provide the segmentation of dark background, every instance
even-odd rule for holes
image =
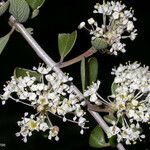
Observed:
[[[5,143],[7,147],[0,147],[0,150],[6,150],[4,149],[13,150],[37,150],[46,148],[56,150],[81,150],[95,150],[88,146],[88,137],[91,130],[96,124],[94,120],[89,115],[88,118],[90,121],[89,125],[90,129],[86,131],[84,135],[80,135],[79,131],[80,131],[79,127],[74,124],[70,123],[62,123],[62,121],[58,119],[54,118],[53,122],[58,124],[60,127],[60,138],[59,142],[50,141],[42,137],[41,133],[35,134],[29,139],[27,144],[24,144],[21,139],[16,137],[15,134],[20,129],[17,126],[16,122],[21,119],[21,117],[25,111],[30,111],[30,109],[23,105],[17,104],[10,101],[4,106],[0,105],[0,143]],[[59,59],[57,44],[57,37],[58,33],[67,33],[71,32],[76,29],[78,25],[81,21],[85,21],[92,16],[93,7],[95,3],[101,1],[95,0],[74,0],[76,1],[68,0],[46,0],[45,4],[40,10],[39,16],[32,20],[30,20],[24,25],[27,27],[34,27],[34,37],[38,42],[53,59],[58,63]],[[127,61],[138,61],[146,65],[150,65],[149,54],[149,37],[150,33],[149,10],[148,0],[128,0],[130,1],[124,0],[124,2],[135,9],[135,15],[137,18],[136,27],[138,30],[138,35],[137,39],[133,42],[127,40],[127,47],[126,45],[127,52],[124,54],[119,54],[118,57],[99,54],[96,56],[99,61],[99,78],[102,82],[100,91],[101,95],[105,97],[110,94],[110,86],[114,78],[110,74],[111,68]],[[0,57],[0,87],[2,90],[2,85],[8,80],[12,74],[15,67],[17,66],[27,68],[32,68],[32,66],[38,66],[38,62],[42,62],[36,55],[24,39],[16,32],[11,38],[7,46],[4,51]],[[66,59],[72,58],[90,48],[90,38],[86,31],[78,31],[78,39],[72,53],[68,55]],[[63,69],[65,72],[69,72],[72,77],[74,77],[74,83],[81,89],[80,78],[80,70],[79,63],[78,63],[70,67]],[[134,146],[129,146],[125,147],[129,150],[132,149],[150,150],[150,136],[149,131],[147,127],[145,127],[145,132],[148,134],[146,140]],[[7,22],[9,17],[7,15],[0,18],[0,36],[5,35],[10,29],[10,28]],[[106,148],[109,150],[110,148]]]

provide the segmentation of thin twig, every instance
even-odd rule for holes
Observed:
[[[20,99],[16,99],[11,96],[9,97],[14,101],[18,103],[20,103],[24,105],[29,106],[33,108],[35,107],[32,105],[19,100]]]
[[[47,119],[51,127],[53,126],[53,125],[47,113],[46,112]]]
[[[60,63],[62,62],[58,63],[57,67],[62,68],[69,66],[82,60],[84,59],[82,58],[86,58],[89,57],[98,51],[93,47],[91,47],[91,48],[87,50],[87,51],[80,55],[72,59],[65,62]]]
[[[56,64],[46,53],[33,38],[27,31],[22,24],[16,22],[16,20],[12,15],[9,20],[11,24],[11,25],[15,26],[16,30],[20,32],[20,33],[26,40],[36,53],[47,65],[53,68],[53,70],[59,74],[65,75],[64,74],[59,68],[58,68]],[[99,115],[100,114],[93,111],[88,110],[90,114],[94,117],[97,122],[107,134],[108,130],[108,128],[109,128],[105,121],[104,122],[103,118]],[[74,86],[74,92],[78,95],[79,99],[84,99],[84,97],[82,93],[78,90],[76,86]],[[120,142],[117,146],[118,150],[125,150],[125,149],[121,143]]]

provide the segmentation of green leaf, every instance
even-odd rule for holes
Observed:
[[[106,115],[105,114],[104,119],[107,123],[112,124],[113,121],[115,121],[116,123],[117,119],[112,115]]]
[[[70,52],[74,45],[77,37],[77,31],[75,31],[70,34],[63,33],[58,35],[58,45],[59,51],[61,58],[62,61],[66,55]]]
[[[5,2],[0,6],[0,16],[2,16],[8,8],[9,5],[9,1]]]
[[[33,10],[31,17],[31,18],[35,18],[39,13],[39,9],[34,9],[36,10]]]
[[[82,87],[83,93],[86,87],[86,74],[85,61],[85,57],[81,62],[81,77]]]
[[[33,28],[30,27],[28,28],[25,29],[29,32],[28,33],[32,35],[33,33]]]
[[[32,9],[33,11],[31,17],[31,18],[35,18],[39,13],[39,8],[44,4],[45,0],[26,0],[29,5]]]
[[[115,136],[117,135],[113,136],[110,138],[109,139],[109,143],[113,149],[114,148],[117,146],[117,136]]]
[[[90,135],[89,141],[89,145],[92,147],[97,148],[101,148],[105,147],[110,146],[110,144],[105,142],[105,139],[103,131],[100,126],[96,126],[93,130]]]
[[[37,80],[38,81],[40,82],[42,78],[42,75],[38,73],[35,71],[30,70],[22,68],[16,67],[14,71],[14,74],[15,78],[24,77],[30,75],[30,77],[35,77]]]
[[[45,0],[26,0],[26,1],[33,10],[39,9],[43,4],[44,4]]]
[[[97,80],[98,70],[98,62],[96,58],[94,57],[93,57],[88,60],[89,74],[89,85],[93,84],[91,83],[94,82]]]
[[[1,54],[5,47],[10,37],[10,33],[9,33],[3,37],[0,38],[0,54]]]
[[[30,17],[29,16],[30,11],[28,3],[24,0],[10,0],[10,5],[9,12],[15,17],[18,22],[23,22],[28,21],[26,20]]]
[[[116,89],[118,88],[118,84],[117,84],[113,82],[111,86],[111,92],[112,94],[116,94]]]

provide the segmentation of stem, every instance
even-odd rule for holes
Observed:
[[[12,27],[11,31],[9,32],[10,36],[15,30],[15,27]]]
[[[103,14],[103,22],[104,28],[104,32],[106,32],[106,16],[107,15]]]
[[[77,124],[79,123],[76,121],[74,121],[70,119],[66,118],[66,121]],[[53,113],[50,113],[53,115],[61,119],[63,119],[63,117]],[[85,127],[86,129],[88,128],[86,127]]]
[[[110,109],[108,108],[101,108],[100,106],[89,104],[87,104],[87,109],[91,111],[100,112],[110,113]],[[108,107],[108,106],[107,105],[107,107]]]
[[[47,113],[46,112],[46,116],[49,123],[52,128],[53,125]]]
[[[90,57],[92,55],[98,51],[93,47],[91,47],[91,48],[87,50],[87,51],[80,55],[72,59],[65,62],[59,63],[58,63],[57,67],[62,68],[69,66],[80,61],[84,58]]]
[[[101,102],[107,105],[109,105],[111,104],[107,101],[101,96],[97,93],[95,94],[100,98]]]
[[[35,107],[32,105],[19,100],[20,99],[16,99],[11,96],[9,97],[14,101],[18,103],[25,104],[23,105],[29,106],[33,108]]]
[[[104,28],[104,32],[106,32],[106,14],[103,14],[103,22]],[[105,0],[103,0],[103,4],[105,5]]]
[[[36,53],[48,66],[53,67],[53,70],[57,73],[63,75],[65,74],[57,67],[56,68],[56,64],[46,53],[33,38],[27,31],[22,24],[21,24],[15,21],[17,20],[12,16],[11,16],[9,20],[12,26],[13,25],[16,29],[16,30],[20,32],[20,33],[26,40]],[[109,126],[108,128],[108,126],[103,119],[99,114],[93,111],[88,110],[90,114],[94,117],[97,122],[107,134],[108,131]],[[74,86],[74,92],[78,95],[79,99],[85,99],[82,93],[78,90],[76,86]],[[118,144],[117,146],[118,150],[125,150],[125,149],[122,144]]]

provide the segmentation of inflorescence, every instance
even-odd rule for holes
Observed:
[[[74,87],[72,83],[73,78],[68,76],[68,74],[63,75],[59,74],[52,70],[52,68],[39,65],[39,68],[33,67],[33,72],[38,74],[38,77],[26,71],[26,75],[17,77],[15,75],[11,77],[11,81],[7,81],[7,85],[4,85],[4,93],[0,96],[3,106],[9,98],[14,101],[31,107],[35,110],[34,114],[25,113],[21,120],[17,122],[19,127],[21,128],[19,132],[16,133],[16,136],[22,136],[24,142],[27,142],[27,138],[31,136],[34,131],[42,131],[48,133],[48,139],[55,138],[56,141],[59,140],[59,127],[52,124],[50,115],[53,115],[58,117],[64,121],[69,121],[78,124],[81,128],[80,134],[83,134],[83,129],[86,129],[85,125],[86,121],[85,116],[86,113],[83,109],[86,103],[85,99],[82,101],[74,91]],[[93,104],[105,109],[112,118],[107,134],[109,138],[116,136],[118,142],[124,142],[127,144],[135,143],[139,140],[141,141],[145,136],[142,132],[142,123],[150,123],[150,74],[149,67],[145,66],[141,66],[141,64],[137,62],[131,63],[129,62],[124,65],[120,64],[118,68],[113,68],[111,74],[115,76],[113,83],[113,90],[111,95],[106,100],[98,94],[100,84],[99,80],[91,85],[84,91],[83,96]],[[101,26],[98,26],[99,22],[91,18],[87,20],[89,25],[87,27],[85,22],[81,22],[78,28],[80,29],[84,28],[89,31],[90,35],[92,35],[91,40],[92,46],[96,49],[112,55],[118,55],[118,52],[126,52],[125,48],[126,44],[121,42],[128,37],[130,40],[134,40],[137,35],[137,30],[134,25],[135,18],[133,9],[127,10],[126,5],[119,2],[106,2],[104,0],[102,4],[97,3],[94,7],[93,13],[102,15],[103,17]]]
[[[86,96],[90,96],[90,98],[91,102],[95,102],[99,99],[100,99],[102,104],[108,109],[108,112],[111,118],[112,118],[110,123],[111,123],[107,134],[109,138],[116,135],[118,143],[119,142],[123,142],[124,140],[126,144],[131,144],[131,143],[135,144],[138,140],[142,141],[142,139],[146,137],[145,136],[142,132],[142,128],[141,124],[144,123],[150,124],[150,74],[149,67],[145,66],[141,66],[141,64],[136,62],[132,63],[132,64],[129,62],[125,65],[119,64],[121,65],[117,68],[112,69],[112,70],[111,74],[116,76],[115,77],[113,83],[114,88],[112,92],[112,95],[108,96],[108,100],[104,100],[97,92],[99,87],[99,80],[97,83],[93,83],[93,86],[90,86],[87,91],[85,91],[84,95]]]
[[[132,65],[129,61],[126,65],[122,65],[122,64],[116,69],[112,69],[112,74],[115,75],[114,84],[116,84],[116,88],[114,93],[110,97],[114,100],[111,105],[114,111],[118,121],[114,123],[112,127],[110,127],[110,131],[109,136],[116,135],[117,135],[117,138],[118,142],[123,141],[127,142],[125,143],[127,144],[131,144],[131,141],[134,145],[138,139],[141,140],[146,137],[143,133],[142,135],[142,130],[141,123],[149,123],[150,121],[150,74],[149,67],[147,66],[142,66],[138,63],[136,62],[132,63]]]
[[[39,68],[33,67],[34,71],[41,75],[41,79],[40,80],[33,76],[31,76],[27,71],[27,76],[21,77],[16,78],[16,76],[12,76],[10,81],[7,82],[7,85],[4,86],[4,92],[1,96],[3,106],[9,98],[10,99],[28,106],[32,106],[35,110],[35,114],[30,115],[26,111],[21,121],[18,121],[18,125],[21,129],[15,136],[22,136],[24,142],[27,142],[27,137],[32,135],[32,131],[39,131],[48,132],[48,139],[56,138],[54,140],[59,140],[58,134],[59,132],[59,126],[53,125],[50,118],[50,114],[54,115],[60,118],[64,121],[70,121],[79,125],[81,129],[80,133],[83,134],[83,129],[88,128],[85,125],[86,119],[84,118],[85,112],[81,107],[86,104],[83,100],[79,100],[78,96],[73,92],[73,86],[71,82],[73,78],[66,75],[60,75],[55,72],[50,68],[41,66],[37,67]]]
[[[126,52],[125,48],[126,44],[121,42],[123,41],[121,40],[128,38],[132,40],[134,40],[136,38],[137,34],[137,29],[135,29],[134,22],[136,19],[134,16],[134,10],[132,9],[128,10],[126,9],[126,5],[121,3],[122,2],[113,2],[115,1],[107,2],[103,1],[103,4],[101,4],[97,3],[94,7],[94,9],[93,13],[97,14],[101,14],[103,17],[103,22],[100,27],[98,24],[100,24],[92,18],[88,19],[87,21],[89,25],[89,28],[88,25],[87,27],[85,22],[81,22],[78,28],[81,29],[83,28],[89,31],[90,35],[92,35],[91,42],[94,48],[103,52],[105,52],[109,54],[116,55],[119,53],[117,52],[122,52],[122,53]]]

